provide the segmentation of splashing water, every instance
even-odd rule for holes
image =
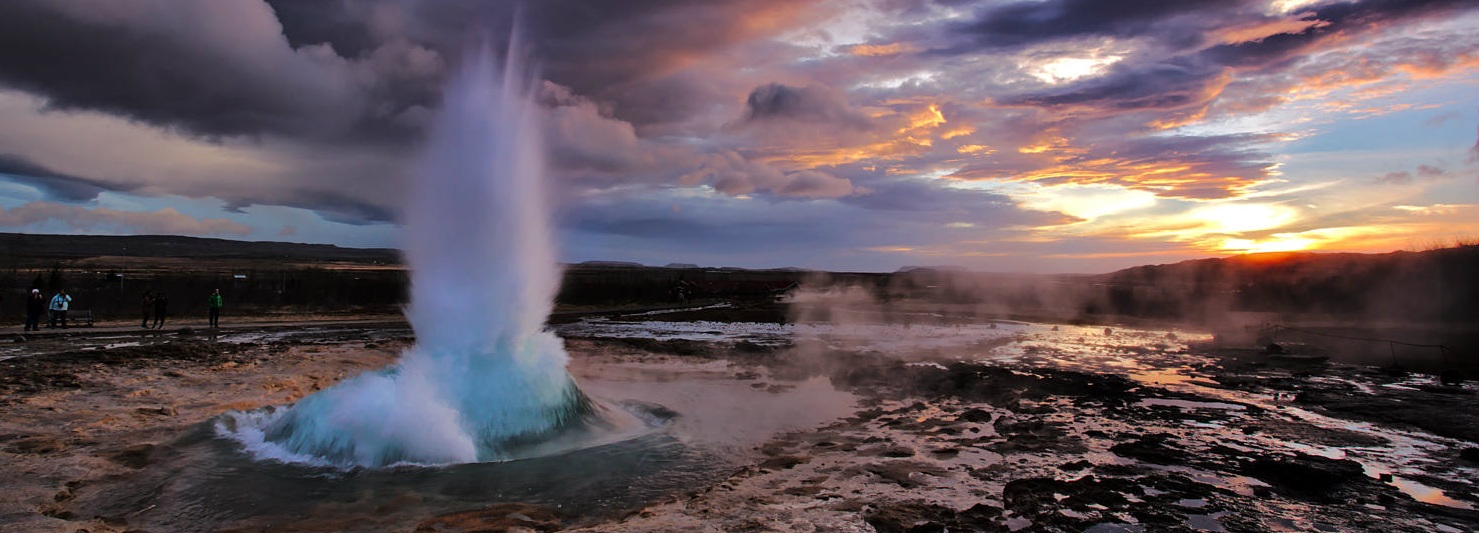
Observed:
[[[543,327],[561,276],[553,255],[543,184],[543,145],[532,95],[535,79],[512,52],[499,70],[486,46],[470,55],[447,89],[443,110],[433,129],[409,199],[406,256],[411,269],[412,303],[407,313],[418,339],[396,365],[378,372],[363,374],[304,399],[288,409],[256,414],[257,421],[238,421],[238,426],[259,427],[258,443],[278,458],[300,459],[306,456],[339,465],[441,464],[508,459],[511,450],[594,420],[594,406],[576,386],[566,370],[567,357],[561,340]]]

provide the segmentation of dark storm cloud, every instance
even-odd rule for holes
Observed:
[[[368,140],[405,141],[419,133],[428,110],[437,107],[443,73],[477,34],[501,44],[516,17],[531,51],[540,57],[545,77],[606,104],[611,115],[638,128],[679,122],[712,107],[715,100],[733,98],[733,90],[714,84],[711,76],[683,71],[716,51],[766,36],[800,20],[789,16],[809,6],[787,0],[728,0],[697,3],[681,0],[638,0],[618,2],[559,0],[526,3],[515,10],[513,3],[466,0],[409,3],[396,0],[228,2],[174,2],[163,0],[120,2],[18,0],[0,3],[0,83],[44,97],[51,108],[96,110],[187,133],[210,137],[266,134],[338,144]],[[658,134],[691,133],[660,130]]]
[[[701,86],[696,79],[681,77],[680,70],[706,60],[714,53],[773,34],[789,26],[805,23],[797,14],[814,3],[788,0],[628,0],[617,2],[594,2],[586,0],[546,0],[519,4],[466,0],[408,3],[395,0],[369,0],[358,2],[309,2],[310,7],[296,6],[302,2],[276,1],[290,43],[329,42],[342,52],[368,49],[367,41],[407,40],[433,48],[448,57],[455,57],[466,42],[470,28],[487,34],[493,42],[501,42],[517,18],[523,38],[540,60],[545,77],[578,93],[612,103],[613,115],[640,128],[680,120],[706,102],[685,90]]]
[[[1319,21],[1321,24],[1293,33],[1282,33],[1255,40],[1214,46],[1199,54],[1206,60],[1228,66],[1257,68],[1277,64],[1302,55],[1328,37],[1344,34],[1353,34],[1381,28],[1388,24],[1418,17],[1429,17],[1455,13],[1464,9],[1476,9],[1473,0],[1364,0],[1359,2],[1333,2],[1314,5],[1290,14],[1295,17]]]
[[[1048,0],[1039,2],[1018,2],[980,10],[976,21],[958,26],[955,31],[973,36],[977,45],[988,47],[1011,47],[1058,39],[1091,36],[1130,37],[1151,34],[1163,39],[1180,40],[1194,39],[1194,29],[1184,25],[1162,25],[1169,19],[1191,15],[1203,17],[1235,9],[1246,3],[1242,0],[1121,0],[1109,2],[1100,0]]]
[[[748,96],[745,103],[745,121],[766,121],[770,120],[797,121],[860,129],[872,127],[867,117],[848,108],[844,95],[819,86],[793,87],[777,83],[756,87]]]
[[[347,57],[355,57],[374,51],[381,39],[377,38],[370,22],[375,18],[373,5],[341,1],[266,0],[283,26],[283,33],[293,48],[328,43],[339,53]]]
[[[104,183],[90,179],[56,172],[15,155],[0,154],[0,174],[8,174],[15,181],[36,187],[53,199],[75,202],[79,202],[94,199],[97,195],[111,189]]]
[[[1002,103],[1045,107],[1088,106],[1111,112],[1126,110],[1171,109],[1202,106],[1217,96],[1231,69],[1279,69],[1316,51],[1329,39],[1380,29],[1393,23],[1419,17],[1435,17],[1477,7],[1471,0],[1380,0],[1321,4],[1288,14],[1284,19],[1310,22],[1300,29],[1198,49],[1186,47],[1203,41],[1181,43],[1185,52],[1165,58],[1133,57],[1115,65],[1108,73],[1061,86],[1001,98]],[[1192,24],[1200,32],[1234,27],[1233,22],[1252,23],[1278,20],[1255,12],[1263,6],[1241,1],[1209,0],[1193,2],[1094,2],[1090,0],[1054,0],[1016,4],[985,12],[971,30],[979,33],[979,46],[998,47],[1089,35],[1124,37],[1178,32]]]
[[[1208,85],[1225,72],[1221,66],[1204,62],[1192,57],[1177,57],[1164,62],[1146,65],[1116,65],[1108,74],[1079,83],[1002,99],[1005,104],[1044,107],[1091,104],[1112,109],[1172,109],[1205,102],[1215,95],[1209,92]]]
[[[295,154],[321,154],[279,162],[256,185],[240,179],[202,177],[188,182],[125,185],[109,180],[63,176],[15,164],[22,176],[64,198],[83,198],[108,188],[218,197],[236,208],[260,204],[302,206],[343,222],[389,221],[395,196],[355,185],[368,179],[383,186],[386,166],[367,170],[360,161],[384,159],[383,154],[404,154],[439,104],[441,79],[471,38],[503,43],[515,14],[512,4],[474,0],[411,3],[392,0],[327,2],[186,2],[164,0],[51,2],[18,0],[0,3],[0,85],[38,96],[49,110],[94,110],[178,133],[220,141],[236,136],[263,137]],[[555,168],[615,184],[626,174],[675,177],[690,170],[670,166],[700,160],[692,151],[651,142],[641,135],[698,135],[691,126],[661,126],[728,105],[712,124],[732,119],[745,86],[725,87],[722,77],[683,67],[702,63],[708,53],[777,32],[801,6],[788,0],[586,2],[560,0],[528,3],[517,15],[530,50],[541,58],[545,76],[572,89],[581,102],[549,105],[551,151],[558,156]],[[837,188],[820,173],[796,174],[785,194],[820,195]]]
[[[313,136],[340,133],[356,120],[364,102],[348,64],[326,47],[289,48],[276,30],[276,21],[265,5],[244,3],[133,3],[47,2],[17,0],[0,3],[0,83],[46,97],[49,108],[98,110],[206,136],[270,133]]]
[[[990,6],[978,10],[974,21],[952,25],[952,32],[971,37],[972,45],[952,50],[965,53],[973,48],[1007,48],[1081,37],[1147,38],[1181,47],[1196,46],[1207,39],[1206,31],[1229,27],[1238,22],[1268,21],[1277,18],[1262,13],[1267,3],[1248,0],[1125,0],[1110,2],[1095,0],[1048,0],[1019,2]],[[1324,28],[1310,28],[1298,33],[1286,33],[1215,48],[1214,56],[1225,64],[1260,62],[1260,58],[1283,57],[1302,48],[1323,34],[1374,27],[1389,22],[1419,16],[1428,16],[1474,7],[1472,0],[1364,0],[1357,2],[1325,2],[1301,8],[1287,15],[1295,19],[1312,18],[1329,24]]]
[[[232,201],[223,206],[223,211],[240,214],[246,213],[249,208],[259,205],[272,205],[312,210],[327,221],[357,226],[393,222],[397,219],[397,212],[382,205],[355,198],[338,192],[317,190],[315,191],[295,191],[291,197],[265,197]]]

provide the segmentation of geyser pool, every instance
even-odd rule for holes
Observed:
[[[533,94],[536,80],[513,50],[499,68],[487,46],[470,52],[446,90],[442,112],[432,129],[408,199],[405,254],[411,272],[411,304],[406,312],[418,340],[393,367],[354,377],[286,408],[239,414],[222,428],[245,442],[259,454],[286,461],[366,466],[464,463],[514,458],[518,449],[605,421],[566,371],[567,357],[561,340],[543,327],[559,284],[559,269],[553,255],[544,187],[544,154]]]

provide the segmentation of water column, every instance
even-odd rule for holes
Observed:
[[[407,314],[418,340],[393,367],[353,378],[305,398],[265,424],[264,439],[292,456],[309,456],[340,464],[376,466],[400,463],[439,464],[506,459],[509,450],[581,424],[592,413],[591,405],[568,374],[562,341],[544,328],[561,275],[554,256],[545,187],[545,156],[534,93],[538,79],[515,50],[500,65],[486,46],[468,53],[447,87],[441,113],[429,135],[428,144],[407,196],[405,255],[411,271],[411,302]]]

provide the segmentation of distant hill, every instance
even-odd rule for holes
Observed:
[[[593,261],[586,261],[572,265],[573,267],[586,268],[645,268],[643,264],[634,262],[622,261],[591,260]]]
[[[295,262],[345,262],[375,264],[397,264],[400,260],[399,251],[392,249],[369,249],[347,248],[332,245],[258,241],[246,241],[178,236],[97,236],[0,233],[0,255],[21,262],[21,266],[98,257],[178,258],[224,260],[264,260]]]
[[[1096,281],[1111,287],[1110,300],[1132,314],[1159,315],[1173,310],[1185,314],[1188,308],[1203,309],[1214,307],[1250,311],[1321,313],[1336,316],[1360,316],[1373,318],[1418,319],[1458,322],[1479,320],[1479,244],[1416,252],[1403,251],[1381,254],[1331,253],[1272,253],[1187,261],[1171,264],[1134,267],[1095,277]]]

